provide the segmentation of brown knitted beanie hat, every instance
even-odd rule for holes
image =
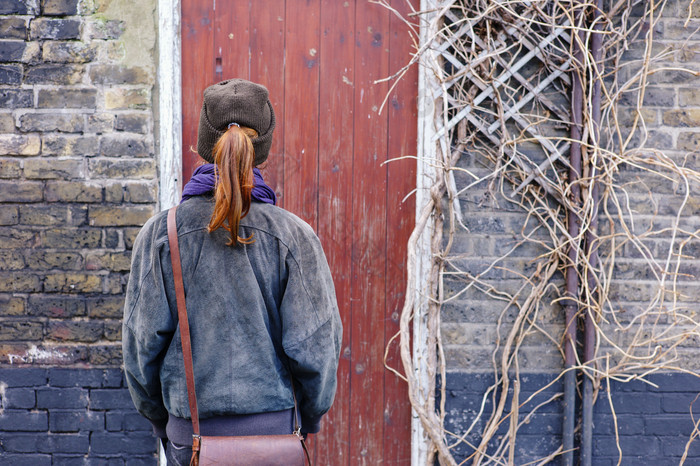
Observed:
[[[252,128],[258,132],[258,137],[252,140],[255,153],[253,165],[257,166],[267,159],[272,141],[272,136],[275,125],[275,117],[273,109],[268,97],[268,91],[264,86],[241,79],[231,79],[212,85],[205,90],[198,131],[197,150],[199,155],[210,163],[214,162],[212,151],[215,144],[228,128],[229,124],[236,123],[241,126]]]

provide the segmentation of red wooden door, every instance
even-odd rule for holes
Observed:
[[[264,0],[246,1],[182,0],[183,179],[188,180],[199,157],[194,152],[202,92],[205,87],[225,78],[242,77],[267,86],[278,119],[271,152],[263,173],[267,182],[277,191],[280,205],[305,219],[319,235],[332,270],[345,330],[335,405],[324,419],[322,430],[311,442],[317,464],[347,465],[410,464],[410,411],[405,384],[384,368],[384,349],[398,329],[398,318],[405,288],[406,243],[413,224],[415,206],[412,199],[402,202],[415,186],[415,162],[410,159],[383,164],[387,159],[415,154],[417,73],[415,69],[394,88],[382,113],[378,113],[390,86],[373,82],[399,70],[409,60],[413,44],[404,23],[383,7],[360,0]],[[397,344],[392,346],[387,363],[400,367]],[[392,7],[406,14],[409,7],[405,0],[391,0]]]

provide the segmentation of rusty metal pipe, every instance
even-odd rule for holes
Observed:
[[[591,15],[591,21],[594,31],[590,40],[591,58],[594,68],[590,78],[593,84],[590,114],[591,124],[591,139],[594,145],[600,144],[601,98],[602,50],[602,27],[601,16],[602,0],[597,0]],[[586,234],[586,251],[591,272],[597,270],[599,262],[598,251],[598,218],[600,198],[600,185],[599,181],[601,168],[596,157],[592,159],[590,172],[591,198],[591,216],[588,230]],[[583,386],[582,421],[581,466],[588,466],[592,465],[593,405],[593,387],[592,374],[584,375]],[[584,322],[584,364],[589,365],[593,361],[595,352],[595,342],[594,307],[588,306]],[[591,304],[597,299],[597,291],[598,285],[595,275],[591,273],[587,278],[587,283]]]
[[[565,375],[564,400],[563,452],[562,459],[562,464],[566,466],[574,466],[574,434],[576,418],[576,373],[574,369],[576,365],[577,319],[578,309],[579,281],[578,266],[579,245],[575,240],[580,234],[580,217],[576,209],[581,203],[581,191],[579,181],[581,174],[581,146],[583,111],[583,88],[580,75],[574,70],[572,82],[571,115],[571,137],[569,178],[570,190],[570,202],[573,207],[567,212],[568,222],[568,233],[571,240],[568,250],[568,262],[565,272],[567,300],[566,304],[565,355],[565,366],[567,371]],[[578,43],[574,40],[574,58],[581,65],[583,56]]]
[[[577,41],[575,37],[572,42],[574,61],[572,77],[571,102],[571,125],[570,132],[571,136],[569,181],[570,191],[569,198],[571,207],[567,213],[568,233],[571,240],[568,249],[568,263],[565,270],[566,290],[567,297],[566,304],[565,355],[564,402],[563,448],[562,465],[567,466],[574,466],[574,435],[576,420],[576,371],[572,368],[576,366],[577,325],[578,303],[580,282],[578,268],[579,246],[578,238],[580,231],[580,223],[579,208],[581,204],[581,191],[580,182],[582,161],[581,142],[583,131],[583,85],[581,77],[583,58],[583,36],[579,31]]]

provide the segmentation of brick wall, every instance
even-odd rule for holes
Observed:
[[[0,417],[0,456],[2,464],[39,466],[52,465],[104,464],[111,465],[155,465],[154,455],[157,440],[152,436],[150,424],[135,411],[124,382],[123,375],[119,369],[108,369],[14,368],[0,370],[0,394],[2,398],[2,413]]]
[[[550,243],[550,236],[544,229],[536,230],[538,223],[491,186],[488,180],[466,190],[459,198],[465,229],[458,228],[447,263],[448,273],[458,268],[472,275],[480,275],[486,285],[461,292],[468,280],[448,274],[444,279],[447,301],[442,310],[442,331],[450,370],[488,371],[497,336],[499,316],[503,315],[500,339],[505,338],[504,330],[513,320],[518,308],[487,295],[487,285],[514,294],[536,270],[538,256],[549,250],[536,242]],[[688,141],[700,140],[700,82],[697,52],[700,48],[700,35],[688,36],[700,26],[700,19],[693,19],[684,27],[689,2],[669,2],[662,20],[655,29],[657,53],[667,48],[670,54],[653,66],[674,70],[656,72],[650,76],[642,113],[648,129],[647,147],[661,152],[680,166],[684,165],[697,170],[698,145]],[[642,238],[638,246],[630,242],[617,246],[610,295],[617,317],[623,322],[629,322],[640,308],[649,305],[659,288],[654,268],[648,265],[651,260],[663,265],[673,244],[673,259],[677,258],[681,241],[690,237],[685,233],[673,239],[671,231],[661,231],[675,222],[686,189],[678,179],[651,174],[644,170],[622,164],[615,176],[617,183],[624,184],[628,197],[624,198],[635,214],[635,227],[638,233],[650,228],[660,231]],[[683,244],[683,263],[677,274],[678,286],[675,305],[678,313],[694,318],[694,310],[700,301],[698,238],[692,238]],[[522,368],[539,372],[544,370],[557,371],[561,366],[561,358],[549,339],[534,329],[521,346]],[[563,332],[564,318],[561,304],[552,302],[563,295],[563,276],[558,272],[546,293],[537,314],[537,325],[555,338]],[[679,228],[693,233],[700,227],[697,182],[690,182],[690,200],[680,216]],[[492,172],[493,167],[477,153],[466,152],[459,161],[459,168],[483,178]],[[700,369],[695,340],[689,339],[678,347],[678,356],[685,368]],[[635,99],[633,92],[622,100],[620,122],[629,124]],[[460,170],[454,173],[457,190],[472,183],[475,179]],[[642,43],[631,43],[628,59],[639,58]],[[606,221],[600,224],[601,236],[610,232]],[[506,196],[513,187],[506,182],[504,189]],[[489,265],[508,254],[495,268]],[[634,70],[625,68],[621,74],[630,75]],[[602,250],[603,257],[608,257],[610,250]],[[526,235],[532,236],[518,247]],[[609,203],[608,208],[614,213],[615,207]],[[665,322],[656,322],[660,329]]]
[[[447,369],[447,428],[461,435],[475,419],[486,389],[493,384],[493,359],[500,361],[501,351],[496,351],[496,343],[503,344],[519,309],[486,293],[488,285],[513,294],[537,272],[537,257],[548,250],[535,242],[550,240],[547,232],[532,229],[536,223],[506,197],[514,187],[506,183],[503,196],[485,181],[459,196],[463,220],[468,231],[458,228],[447,263],[448,272],[458,268],[471,274],[482,274],[483,284],[460,293],[470,279],[448,275],[444,277],[446,303],[441,311],[441,326]],[[698,153],[700,146],[700,74],[678,71],[679,67],[699,72],[700,34],[691,35],[700,27],[700,11],[696,6],[686,27],[689,0],[669,1],[655,32],[654,54],[666,49],[670,53],[654,66],[674,68],[651,75],[641,114],[650,132],[646,147],[657,149],[676,163],[698,170]],[[618,408],[618,428],[626,464],[678,464],[693,428],[689,407],[700,391],[697,379],[683,374],[667,374],[651,377],[660,384],[657,390],[638,382],[612,384],[612,397]],[[628,243],[618,247],[611,285],[611,300],[621,324],[629,324],[653,299],[660,286],[648,261],[663,265],[672,245],[675,260],[682,240],[665,231],[642,238],[641,247]],[[557,346],[564,331],[564,309],[553,300],[562,296],[565,288],[562,273],[556,273],[529,330],[518,351],[520,379],[523,383],[521,400],[553,379],[563,368],[563,358]],[[700,296],[700,242],[696,237],[683,245],[684,264],[679,270],[677,296],[667,290],[666,311],[675,305],[676,316],[689,316],[688,323],[671,330],[667,317],[647,319],[644,336],[669,330],[667,337],[688,330],[696,332],[676,347],[673,365],[692,372],[700,369],[696,321]],[[665,178],[623,164],[616,180],[626,184],[629,205],[637,215],[635,226],[639,233],[650,227],[660,230],[673,224],[686,188],[675,178]],[[520,464],[553,453],[561,444],[563,407],[556,401],[518,431],[517,452]],[[604,389],[596,403],[594,465],[618,464],[611,416]],[[698,183],[690,183],[690,202],[679,219],[681,228],[694,233],[700,228]],[[478,153],[468,152],[462,156],[458,166],[479,176],[491,174],[494,168]],[[633,116],[634,92],[625,97],[620,108],[620,121],[628,126]],[[603,323],[609,337],[626,348],[632,332],[620,332]],[[463,172],[454,171],[457,191],[475,180]],[[630,60],[642,57],[642,43],[632,43],[625,59]],[[601,341],[600,355],[611,352],[610,366],[618,360],[609,341]],[[651,340],[636,355],[650,354],[657,345],[667,344],[661,339]],[[700,463],[697,440],[690,449],[691,457],[686,464]],[[469,440],[477,443],[485,422],[478,422]],[[560,382],[545,390],[548,397],[564,390]],[[494,269],[487,266],[514,248],[513,252]],[[516,248],[517,243],[534,231],[532,240]],[[488,419],[492,406],[488,401],[483,418]],[[623,82],[635,69],[623,69]],[[466,458],[472,450],[465,448],[457,455]],[[600,224],[605,235],[607,222]],[[520,408],[526,413],[532,406]],[[607,308],[605,317],[612,320]]]
[[[674,304],[670,287],[667,291],[668,306],[676,305],[677,312],[695,318],[694,310],[700,302],[700,240],[686,233],[697,231],[700,226],[698,202],[700,183],[691,179],[689,200],[679,219],[680,234],[674,238],[671,231],[662,231],[674,224],[687,189],[679,179],[661,168],[658,175],[634,166],[621,164],[614,177],[618,185],[624,185],[627,195],[621,198],[635,214],[634,231],[639,234],[649,229],[653,234],[641,235],[639,244],[618,242],[611,282],[610,297],[618,319],[629,322],[639,309],[649,305],[659,288],[658,280],[654,275],[659,269],[648,265],[654,261],[661,267],[669,255],[676,261],[682,241],[683,261],[679,271],[671,270],[669,276],[677,278],[678,286]],[[698,61],[700,34],[693,34],[700,26],[700,10],[696,9],[685,27],[690,0],[668,2],[661,20],[655,28],[655,53],[668,52],[664,59],[655,61],[651,68],[663,69],[650,75],[641,114],[649,132],[645,148],[657,151],[680,166],[699,170],[700,129],[700,65]],[[486,180],[464,192],[459,199],[463,222],[467,229],[458,228],[447,263],[448,273],[458,268],[472,275],[480,274],[486,284],[510,293],[516,292],[536,271],[537,257],[549,250],[538,243],[551,244],[550,236],[537,221],[509,199],[513,186],[506,181],[503,190],[505,197]],[[502,329],[512,322],[517,308],[507,308],[506,303],[488,296],[486,286],[474,287],[453,298],[466,284],[463,275],[445,275],[445,292],[448,299],[442,310],[442,330],[450,367],[454,370],[489,371],[499,315],[505,310]],[[523,343],[521,354],[528,370],[559,370],[562,357],[552,351],[546,338],[534,331]],[[563,276],[558,272],[544,297],[537,315],[537,324],[555,337],[562,333],[564,322],[561,304],[551,302],[563,294]],[[493,165],[477,152],[465,152],[459,161],[460,171],[453,172],[458,190],[473,183],[475,179],[466,174],[467,170],[480,178],[492,173]],[[678,356],[686,368],[700,369],[695,340],[690,339],[679,346]],[[637,94],[628,91],[622,99],[619,108],[622,129],[632,121]],[[644,51],[641,35],[636,42],[630,43],[623,64],[641,57]],[[639,69],[633,66],[622,66],[620,74],[622,83]],[[610,232],[607,220],[601,216],[600,233],[604,235]],[[492,263],[507,254],[497,267],[489,268]],[[614,216],[617,208],[610,202],[607,207]],[[610,256],[610,248],[602,251],[604,259]],[[523,150],[539,150],[534,145]]]
[[[120,346],[123,294],[129,270],[131,246],[140,226],[155,212],[157,200],[157,173],[154,136],[154,104],[156,19],[155,1],[99,0],[0,0],[0,397],[0,464],[153,464],[156,445],[147,425],[135,412],[122,379]]]
[[[601,391],[594,410],[593,464],[597,466],[613,466],[618,464],[619,453],[615,441],[615,417],[617,420],[623,465],[678,465],[684,453],[685,447],[700,412],[700,404],[694,400],[700,391],[700,379],[689,375],[676,373],[653,375],[648,379],[653,385],[637,381],[626,383],[612,382],[610,390],[615,411],[615,416],[611,412],[606,390]],[[519,422],[530,416],[517,433],[515,464],[524,464],[549,455],[561,445],[562,409],[560,402],[551,403],[531,414],[534,407],[563,391],[563,383],[559,379],[520,408]],[[488,374],[450,373],[447,382],[446,407],[449,414],[447,428],[452,432],[464,432],[470,425],[481,406],[483,396],[489,386],[493,384],[493,376]],[[552,374],[522,374],[521,399],[526,399],[553,380]],[[700,443],[692,442],[685,464],[700,464]],[[489,446],[489,453],[493,452],[509,428],[506,420]],[[455,458],[460,462],[474,452],[464,444],[456,450]],[[480,439],[478,434],[484,423],[478,423],[467,441],[477,445]],[[488,395],[484,408],[490,413],[492,400]]]
[[[130,262],[130,249],[139,226],[154,213],[157,190],[153,128],[152,95],[154,80],[154,44],[146,29],[137,43],[128,37],[129,28],[144,26],[130,22],[133,8],[116,2],[81,2],[77,0],[1,1],[0,6],[0,239],[0,364],[62,364],[119,365],[122,298]],[[154,18],[147,2],[137,8],[150,22],[145,23],[154,35]],[[134,64],[133,51],[135,47],[151,51]]]

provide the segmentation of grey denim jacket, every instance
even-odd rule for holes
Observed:
[[[320,242],[311,227],[294,215],[278,207],[253,201],[249,213],[242,219],[239,234],[244,238],[252,235],[254,243],[225,246],[230,234],[222,228],[211,234],[206,230],[214,205],[210,197],[197,196],[181,204],[177,212],[177,224],[187,308],[190,324],[196,389],[200,418],[286,410],[293,406],[289,369],[293,375],[303,425],[315,426],[332,405],[336,388],[336,378],[342,331],[333,282]],[[166,424],[168,413],[181,418],[190,418],[166,223],[167,211],[150,218],[138,235],[132,252],[132,266],[126,296],[123,325],[123,354],[126,378],[136,409],[157,427]]]

